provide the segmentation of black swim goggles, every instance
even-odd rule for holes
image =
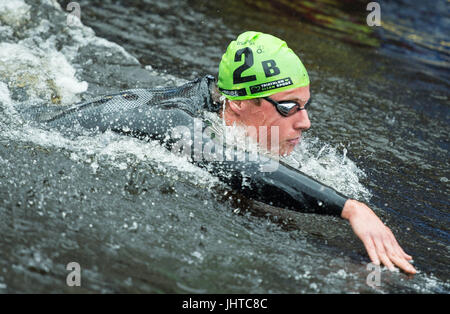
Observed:
[[[276,101],[268,97],[264,97],[262,98],[269,102],[275,106],[277,110],[282,116],[287,117],[301,110],[307,110],[310,104],[311,104],[312,98],[310,97],[308,101],[303,105],[301,105],[297,102],[292,100],[278,101]]]

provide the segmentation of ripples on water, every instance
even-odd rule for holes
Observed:
[[[315,11],[336,16],[328,25],[317,25],[313,14],[305,15],[304,8],[275,15],[258,1],[219,3],[196,1],[157,2],[149,1],[86,1],[81,3],[81,19],[85,26],[66,27],[66,16],[55,2],[49,0],[33,1],[14,0],[0,4],[0,227],[5,237],[1,240],[0,292],[71,292],[65,284],[66,264],[71,261],[80,262],[83,272],[82,292],[182,292],[207,293],[328,292],[448,292],[448,85],[434,75],[446,66],[438,62],[422,62],[435,68],[430,72],[426,67],[419,78],[404,70],[406,65],[377,54],[395,54],[395,40],[406,43],[404,23],[395,24],[392,17],[383,32],[366,35],[370,48],[360,48],[342,43],[349,32],[361,30],[361,17],[351,25],[342,22],[348,6],[335,3],[333,11],[317,1]],[[59,106],[126,88],[175,85],[206,73],[215,74],[220,57],[229,41],[244,29],[272,30],[277,25],[274,34],[284,38],[301,56],[310,72],[317,103],[310,113],[313,127],[291,160],[303,170],[348,194],[371,202],[414,259],[421,273],[411,280],[402,274],[382,272],[382,287],[374,290],[366,285],[366,253],[345,222],[336,218],[302,214],[294,215],[290,226],[246,213],[245,209],[257,206],[235,195],[210,175],[154,144],[110,133],[69,138],[29,125],[17,116],[14,107],[47,104]],[[441,32],[433,36],[421,36],[428,48],[441,39]],[[285,12],[288,2],[278,1],[274,9]],[[446,52],[444,44],[430,50]],[[374,48],[371,42],[391,44]],[[421,81],[417,90],[410,83]],[[430,59],[419,51],[417,57]],[[242,10],[242,6],[253,6],[251,10]],[[308,23],[300,23],[299,15]]]

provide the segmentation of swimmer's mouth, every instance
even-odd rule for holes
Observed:
[[[300,136],[292,139],[287,140],[288,143],[295,146],[296,145],[300,142]]]

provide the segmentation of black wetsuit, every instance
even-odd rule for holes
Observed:
[[[142,138],[157,139],[169,149],[177,142],[171,133],[174,126],[186,126],[194,137],[194,118],[203,118],[205,111],[215,112],[219,111],[221,106],[213,102],[211,92],[214,81],[213,76],[206,76],[177,87],[156,89],[136,89],[99,97],[87,102],[76,104],[68,108],[52,110],[45,109],[28,111],[28,117],[54,128],[62,130],[74,130],[77,124],[86,129],[102,132],[110,130]],[[234,160],[210,161],[200,158],[192,158],[194,163],[212,173],[247,197],[276,206],[304,212],[310,212],[340,216],[345,202],[348,198],[333,189],[322,184],[299,171],[280,161],[275,171],[264,171],[263,158],[252,161],[247,152],[243,162],[236,155]],[[211,147],[210,151],[217,151],[217,144],[205,135],[201,140],[201,145]],[[199,152],[192,149],[192,155]]]

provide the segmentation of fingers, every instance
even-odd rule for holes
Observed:
[[[386,242],[388,243],[385,244],[387,247],[386,251],[389,258],[394,264],[404,271],[408,273],[416,273],[416,272],[413,266],[408,262],[404,256],[400,251],[400,246],[392,247],[392,242],[390,243]]]
[[[382,263],[391,271],[394,271],[395,269],[394,265],[392,263],[388,257],[383,243],[380,239],[374,239],[375,249],[376,247],[377,254]]]
[[[398,243],[393,235],[390,237],[391,245],[394,250],[396,255],[401,258],[408,260],[412,260],[412,257],[405,253]]]
[[[377,254],[382,263],[391,271],[395,270],[394,264],[395,265],[404,271],[408,273],[414,274],[417,272],[413,266],[407,261],[407,257],[405,255],[410,256],[405,254],[401,248],[398,244],[396,240],[389,237],[384,237],[381,239],[373,239],[375,246]]]
[[[387,235],[386,233],[386,238],[384,239],[385,245],[385,247],[390,254],[390,255],[398,257],[406,258],[405,254],[396,240],[393,234],[390,229],[386,226]]]
[[[395,266],[396,265],[405,272],[408,273],[415,274],[417,271],[415,269],[407,260],[396,255],[394,255],[389,258],[394,262]]]
[[[416,269],[407,261],[412,259],[412,257],[405,253],[396,240],[391,231],[390,234],[390,238],[391,242],[390,245],[392,253],[391,256],[391,260],[393,260],[395,264],[401,268],[403,270],[408,273],[414,274],[418,271],[414,270]]]
[[[409,255],[404,252],[404,251],[398,243],[395,237],[392,232],[388,227],[387,229],[390,236],[391,242],[393,243],[394,247],[396,247],[398,251],[398,255],[403,257],[409,260],[412,260],[412,256]]]
[[[374,264],[376,265],[380,265],[380,261],[377,254],[376,249],[373,242],[371,238],[370,237],[366,239],[364,239],[363,243],[368,253],[369,257]]]

